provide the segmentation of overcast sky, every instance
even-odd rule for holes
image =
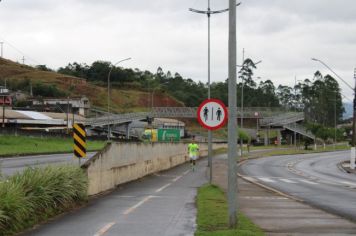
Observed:
[[[132,60],[124,62],[121,66],[154,72],[160,65],[164,71],[179,72],[183,77],[207,83],[207,16],[187,11],[189,7],[206,10],[208,0],[47,0],[1,0],[0,5],[0,41],[4,42],[4,57],[18,62],[25,55],[25,63],[31,65],[44,64],[54,69],[67,65],[70,61],[90,64],[96,60],[105,60],[113,63],[131,56]],[[322,60],[350,84],[354,86],[353,73],[356,62],[356,0],[244,0],[237,10],[237,35],[238,61],[242,61],[242,48],[245,48],[246,56],[256,61],[263,60],[254,74],[264,79],[271,79],[277,87],[280,84],[294,86],[294,80],[312,79],[314,71],[319,70],[324,74],[330,73],[323,65],[310,59],[314,57]],[[211,82],[226,80],[228,72],[227,50],[228,36],[228,12],[211,16]],[[228,7],[228,0],[211,0],[212,11]],[[343,94],[352,99],[352,91],[339,80]]]

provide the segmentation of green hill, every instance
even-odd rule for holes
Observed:
[[[90,100],[92,106],[106,109],[107,105],[107,89],[106,84],[97,85],[85,79],[77,77],[61,74],[48,70],[44,66],[33,67],[16,63],[12,61],[0,58],[0,85],[4,85],[6,80],[7,88],[14,91],[21,91],[30,94],[31,86],[33,91],[33,96],[38,97],[58,97],[87,96]],[[152,92],[145,90],[131,89],[126,87],[121,89],[116,86],[111,89],[111,106],[114,111],[123,112],[144,111],[151,107],[152,103]],[[161,90],[156,90],[153,95],[154,106],[183,106],[183,104],[172,97],[167,93]]]

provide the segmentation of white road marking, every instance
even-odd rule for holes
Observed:
[[[114,222],[110,222],[112,223],[109,223],[103,227],[95,234],[93,235],[96,236],[101,236],[105,233],[114,225],[116,224]]]
[[[298,180],[300,181],[308,184],[317,185],[318,183],[306,180],[302,179]]]
[[[297,183],[297,182],[287,179],[279,179],[279,180],[284,182],[287,183],[293,183],[293,184]]]
[[[348,186],[352,187],[356,187],[356,183],[354,183],[346,181],[342,181],[339,183],[346,184]]]
[[[167,184],[160,188],[155,191],[156,193],[160,192],[164,189],[171,185],[171,183],[170,183],[168,184]]]
[[[171,181],[175,182],[177,181],[182,177],[184,176],[182,176],[178,176]]]
[[[121,195],[117,197],[124,198],[135,198],[135,196],[125,195]]]
[[[261,200],[285,200],[289,198],[284,197],[272,197],[256,196],[243,196],[240,198],[248,199],[259,200],[263,199]]]
[[[261,177],[257,178],[265,182],[274,182],[276,181],[269,179],[271,178]]]
[[[163,174],[159,174],[155,173],[157,174],[152,174],[159,177],[168,177],[172,178],[173,177],[177,177],[177,175],[169,175]]]
[[[128,209],[122,214],[127,215],[129,214],[137,208],[149,200],[149,199],[155,197],[151,195],[144,198],[144,199]]]
[[[186,171],[182,174],[185,175],[189,173],[191,171],[189,170]]]

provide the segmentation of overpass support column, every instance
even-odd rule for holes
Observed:
[[[270,133],[266,130],[265,129],[264,136],[264,145],[267,146],[268,144],[268,133]]]
[[[277,132],[277,138],[279,148],[281,145],[281,140],[282,142],[281,137],[281,130],[278,129]]]
[[[125,129],[126,139],[130,139],[130,127],[131,123],[129,123],[125,125]]]

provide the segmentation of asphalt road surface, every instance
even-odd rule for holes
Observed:
[[[195,198],[198,187],[206,183],[206,170],[207,160],[199,162],[195,172],[191,172],[189,164],[182,165],[167,171],[161,172],[130,183],[122,186],[111,193],[95,200],[91,200],[88,206],[71,213],[65,215],[47,224],[41,226],[31,232],[24,234],[34,236],[102,236],[137,236],[149,236],[194,235],[195,229],[196,215]]]
[[[250,180],[269,186],[302,200],[312,205],[343,217],[356,221],[356,175],[345,173],[337,167],[337,164],[348,159],[350,155],[350,151],[343,151],[339,152],[335,152],[314,154],[278,156],[262,158],[249,161],[239,167],[239,173],[245,176]]]
[[[0,166],[1,174],[5,176],[9,176],[14,174],[17,172],[21,171],[25,168],[29,166],[42,166],[56,164],[63,164],[65,163],[70,164],[74,164],[79,165],[79,160],[71,153],[67,154],[58,154],[42,155],[38,155],[18,157],[0,158]],[[87,153],[87,158],[83,159],[82,162],[83,163],[89,158],[95,155],[95,152],[91,152]]]

